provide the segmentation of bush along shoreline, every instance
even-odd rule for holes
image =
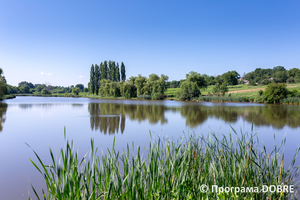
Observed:
[[[256,134],[250,133],[237,133],[234,129],[229,135],[218,135],[209,132],[208,136],[192,134],[186,135],[177,141],[166,138],[151,139],[145,155],[141,147],[128,146],[121,152],[115,151],[115,139],[109,152],[98,157],[95,141],[91,138],[91,151],[81,159],[74,149],[73,143],[67,140],[65,149],[61,150],[60,159],[55,158],[50,147],[52,164],[46,165],[34,150],[39,163],[35,163],[30,159],[34,167],[41,173],[45,180],[47,188],[42,191],[44,199],[119,199],[250,199],[294,199],[297,194],[299,186],[295,181],[299,176],[299,166],[295,168],[295,163],[299,149],[297,149],[289,167],[284,165],[284,147],[286,138],[283,139],[279,146],[275,145],[273,151],[267,151],[264,145],[260,145]],[[272,185],[292,187],[295,193],[262,191],[263,186],[272,187]],[[236,190],[219,190],[223,187],[239,187],[240,191],[247,189],[248,192],[236,192]],[[35,188],[31,185],[37,199],[40,199]],[[212,186],[218,187],[218,190],[213,190]]]

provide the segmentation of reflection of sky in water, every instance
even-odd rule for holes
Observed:
[[[197,103],[170,101],[141,101],[127,100],[123,101],[115,100],[96,100],[80,98],[53,98],[31,97],[19,97],[15,99],[5,101],[8,105],[5,111],[5,120],[2,124],[3,129],[0,135],[0,157],[5,164],[0,167],[0,194],[8,199],[27,199],[28,188],[29,184],[28,179],[35,185],[44,185],[42,177],[28,160],[28,156],[36,161],[34,154],[25,144],[25,142],[31,146],[47,164],[51,163],[49,152],[49,144],[54,152],[59,151],[64,145],[64,136],[63,131],[65,126],[67,131],[67,137],[74,141],[75,147],[82,156],[90,149],[90,138],[95,138],[95,144],[105,150],[111,147],[114,136],[116,137],[116,149],[122,151],[128,142],[131,146],[132,141],[146,148],[150,139],[149,130],[154,137],[166,135],[170,138],[177,139],[185,133],[193,132],[206,134],[213,131],[219,135],[223,134],[227,135],[231,131],[230,124],[238,131],[251,131],[252,116],[254,119],[254,132],[258,134],[260,141],[266,144],[267,149],[272,149],[274,144],[273,133],[275,133],[277,144],[287,133],[286,160],[291,160],[300,138],[299,132],[300,108],[296,106],[268,106],[253,104],[232,104]],[[121,134],[122,116],[124,121],[123,126],[124,130]]]

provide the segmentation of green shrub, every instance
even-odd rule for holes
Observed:
[[[279,103],[281,99],[286,98],[289,93],[289,91],[287,89],[285,84],[277,83],[270,83],[266,88],[265,92],[264,93],[266,103]]]
[[[43,95],[51,95],[51,92],[49,91],[45,88],[41,91],[42,96]]]

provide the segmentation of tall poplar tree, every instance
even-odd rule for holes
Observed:
[[[108,79],[113,81],[113,73],[114,75],[113,71],[113,67],[112,62],[113,61],[109,60],[108,64],[108,68],[109,72],[108,75]]]
[[[121,64],[121,77],[122,81],[125,81],[126,79],[126,75],[125,66],[123,62]]]
[[[108,70],[107,61],[104,61],[103,75],[102,77],[104,77],[101,79],[108,79]]]
[[[99,90],[100,86],[100,72],[99,67],[96,63],[95,66],[95,76],[94,80],[95,90],[96,95],[98,95]]]
[[[120,82],[120,72],[119,63],[117,63],[115,73],[116,81],[119,82]]]
[[[92,64],[90,72],[90,93],[93,94],[94,94],[95,90],[95,69],[93,64]]]
[[[116,82],[116,68],[115,61],[112,61],[112,65],[111,72],[112,76],[111,74],[112,79],[110,79],[114,82]]]

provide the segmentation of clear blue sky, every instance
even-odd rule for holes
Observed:
[[[36,0],[0,0],[0,65],[9,84],[16,85],[22,81],[68,86],[73,84],[82,83],[87,86],[91,64],[99,63],[105,60],[112,60],[125,63],[127,76],[136,76],[140,74],[147,76],[152,73],[169,75],[169,80],[177,80],[185,78],[185,74],[193,70],[202,74],[215,75],[221,74],[230,70],[235,70],[241,74],[252,71],[256,68],[272,68],[277,65],[281,65],[288,69],[295,67],[300,68],[300,0],[280,0],[178,0],[136,0],[72,1],[50,0],[46,1]]]

